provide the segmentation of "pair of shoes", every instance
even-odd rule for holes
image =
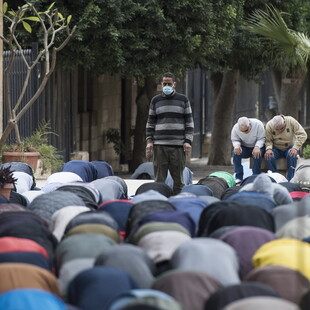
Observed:
[[[243,181],[239,179],[235,179],[235,184],[238,185]]]

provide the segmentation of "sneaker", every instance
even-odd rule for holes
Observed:
[[[238,185],[243,181],[239,179],[235,179],[235,184]]]

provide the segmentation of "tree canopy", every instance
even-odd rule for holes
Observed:
[[[270,59],[263,54],[264,46],[256,36],[244,30],[244,20],[256,9],[262,9],[268,3],[287,13],[284,18],[289,27],[299,31],[305,31],[309,25],[309,1],[303,0],[282,1],[278,0],[198,0],[194,1],[186,0],[176,1],[172,4],[166,1],[158,0],[58,0],[57,5],[64,14],[73,14],[72,23],[78,25],[77,30],[68,48],[60,54],[60,63],[69,66],[81,65],[96,75],[107,73],[138,77],[155,76],[167,70],[177,73],[198,66],[216,72],[224,72],[228,70],[237,68],[245,77],[254,78],[271,66]],[[52,2],[48,0],[29,0],[30,3],[35,3],[38,8],[46,6]],[[12,0],[12,5],[18,6],[23,4],[24,0]],[[25,38],[26,42],[31,42],[30,38]]]
[[[158,0],[81,0],[77,1],[71,0],[59,0],[56,5],[63,11],[72,13],[72,23],[77,25],[77,31],[68,48],[62,53],[60,61],[68,66],[80,64],[94,74],[113,73],[136,77],[155,76],[169,69],[176,73],[183,72],[189,68],[193,68],[199,64],[206,63],[206,59],[216,59],[220,55],[224,56],[230,52],[233,46],[231,38],[234,34],[240,7],[244,1],[231,1],[179,0],[172,4],[166,1]],[[51,2],[46,0],[29,0],[39,7]]]

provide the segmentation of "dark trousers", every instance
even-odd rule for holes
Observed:
[[[180,192],[184,185],[183,175],[183,171],[185,167],[185,163],[186,159],[184,151],[183,146],[174,146],[154,145],[154,167],[155,181],[164,183],[167,177],[168,169],[173,180],[173,194],[175,195]]]
[[[239,155],[235,155],[237,154],[233,153],[233,161],[236,179],[238,179],[243,180],[243,176],[244,172],[243,173],[242,159],[244,158],[248,158],[253,157],[252,153],[253,151],[253,147],[249,147],[241,146],[243,152]],[[253,166],[252,170],[253,174],[260,174],[261,170],[261,164],[264,153],[264,147],[260,149],[261,155],[259,158],[253,158],[254,165]]]
[[[287,180],[289,181],[293,178],[297,164],[298,160],[298,157],[293,157],[289,155],[289,151],[292,147],[287,148],[286,150],[272,149],[274,155],[270,160],[266,160],[267,168],[273,172],[278,172],[277,167],[276,161],[277,159],[282,157],[286,158],[287,162]]]

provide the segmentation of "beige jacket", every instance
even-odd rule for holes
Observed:
[[[266,146],[266,150],[274,148],[282,150],[285,150],[292,146],[294,149],[295,147],[298,151],[307,138],[307,135],[304,129],[297,120],[290,116],[283,116],[285,120],[286,126],[283,132],[280,132],[275,129],[271,120],[266,125],[266,140],[265,144]]]

